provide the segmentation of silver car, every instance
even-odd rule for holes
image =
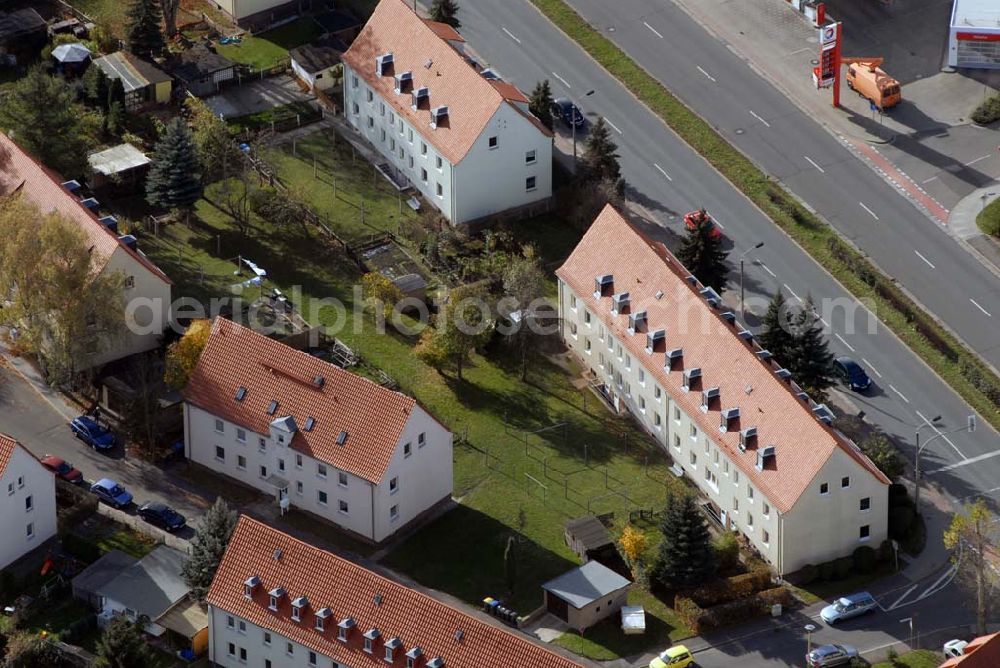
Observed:
[[[852,659],[859,656],[858,650],[854,647],[846,645],[829,644],[820,646],[814,649],[806,656],[807,664],[810,668],[823,668],[846,665],[850,663]]]
[[[879,605],[869,592],[860,592],[842,597],[832,604],[823,608],[821,612],[821,617],[826,623],[831,625],[866,613],[876,609]]]

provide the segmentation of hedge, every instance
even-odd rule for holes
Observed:
[[[897,336],[996,429],[1000,430],[1000,379],[971,351],[930,314],[923,310],[861,253],[787,191],[758,169],[752,162],[613,43],[592,27],[563,0],[531,0],[538,9],[665,122],[686,142],[754,203],[833,276],[856,298],[866,303]]]
[[[675,599],[675,611],[682,621],[698,635],[727,626],[743,622],[753,618],[770,614],[772,606],[776,604],[787,606],[792,602],[791,592],[786,587],[777,587],[758,592],[750,596],[711,607],[703,608],[690,598],[679,596]]]
[[[976,108],[971,115],[971,119],[977,124],[984,125],[1000,120],[1000,92],[983,100]]]
[[[685,597],[689,598],[702,607],[708,607],[730,602],[748,597],[757,592],[768,587],[771,582],[771,572],[759,570],[722,579],[710,585],[700,587],[684,594]]]

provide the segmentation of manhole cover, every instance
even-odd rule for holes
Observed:
[[[817,59],[813,59],[810,61],[812,65],[819,65],[819,60]]]
[[[608,32],[615,32],[616,30],[616,28],[612,26],[608,28]]]
[[[742,128],[738,128],[735,130],[735,134],[740,135],[744,134],[745,132],[746,131]]]

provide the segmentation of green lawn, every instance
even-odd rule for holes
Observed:
[[[115,36],[124,36],[124,3],[120,0],[73,0],[69,3],[75,8],[96,21],[100,25],[105,27]]]
[[[299,101],[273,107],[265,110],[242,116],[232,117],[226,119],[229,124],[241,130],[253,130],[270,127],[272,122],[277,123],[294,119],[297,115],[306,116],[316,116],[319,112],[307,101]]]
[[[996,236],[1000,236],[1000,198],[993,201],[980,212],[977,217],[977,225],[984,233]]]
[[[872,668],[936,668],[941,665],[942,659],[934,652],[927,650],[916,650],[899,656],[896,661],[892,662],[886,661],[873,664]]]
[[[219,53],[234,62],[250,66],[258,70],[270,68],[287,59],[289,49],[307,43],[320,36],[320,29],[314,20],[307,16],[277,28],[252,36],[245,34],[240,44],[216,45]]]

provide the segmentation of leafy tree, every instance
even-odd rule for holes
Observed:
[[[639,564],[644,554],[647,542],[645,534],[630,524],[625,527],[618,542],[622,553],[632,570],[633,576],[637,574]]]
[[[733,532],[725,531],[716,537],[713,541],[713,547],[719,572],[722,574],[734,573],[739,565],[739,545]]]
[[[196,148],[191,132],[179,116],[167,126],[164,135],[156,145],[152,158],[152,166],[147,177],[146,186],[147,201],[152,205],[170,209],[189,209],[202,196],[203,188],[198,169],[199,165]]]
[[[431,20],[447,24],[455,28],[459,28],[461,24],[457,17],[458,7],[457,3],[453,0],[433,0],[429,14]]]
[[[624,207],[623,190],[618,183],[607,180],[595,182],[582,182],[576,179],[572,184],[561,189],[557,194],[560,210],[565,218],[582,230],[587,230],[601,211],[609,204],[620,210]]]
[[[894,481],[901,477],[905,469],[905,462],[899,451],[892,443],[886,435],[879,433],[870,436],[861,441],[859,445],[861,450],[890,480]]]
[[[816,314],[811,296],[807,296],[806,302],[794,319],[794,345],[791,357],[791,367],[797,383],[817,398],[825,398],[825,391],[835,383],[831,375],[834,356],[829,350],[821,328],[819,316]]]
[[[528,246],[524,249],[522,257],[511,256],[502,274],[502,292],[511,305],[510,312],[519,312],[519,321],[507,336],[507,341],[516,351],[520,364],[520,375],[522,380],[526,380],[529,362],[542,351],[543,336],[539,331],[538,323],[539,315],[536,301],[544,296],[546,287],[546,276],[539,263],[533,247]]]
[[[76,102],[76,92],[60,77],[52,77],[40,66],[35,66],[11,87],[0,103],[0,124],[18,145],[67,178],[82,175],[86,167],[86,157],[91,145],[83,107]]]
[[[232,134],[227,124],[221,119],[199,98],[189,98],[185,103],[196,148],[201,172],[208,181],[226,177],[239,169],[243,162],[243,157],[236,145]]]
[[[516,548],[516,540],[514,536],[509,536],[506,545],[504,553],[504,576],[508,597],[513,598],[517,581]]]
[[[60,385],[74,380],[82,362],[117,342],[125,330],[124,297],[124,278],[121,272],[98,272],[90,243],[79,228],[55,213],[43,216],[35,205],[15,194],[0,200],[0,236],[4,241],[0,246],[0,294],[12,295],[12,302],[0,310],[0,321],[18,329],[18,343],[22,348],[39,356],[50,382]]]
[[[704,215],[699,218],[694,227],[686,228],[686,234],[676,256],[686,268],[705,285],[713,288],[720,294],[724,288],[729,271],[725,262],[728,254],[722,247],[722,235],[712,235],[713,225],[708,216]]]
[[[426,363],[441,371],[448,365],[455,366],[457,379],[462,380],[463,369],[475,348],[485,344],[492,335],[494,324],[491,318],[487,304],[488,293],[481,286],[462,286],[452,290],[447,302],[437,316],[434,329],[426,332],[416,350],[417,355]]]
[[[549,81],[546,79],[537,83],[530,96],[529,103],[529,111],[546,127],[551,130],[553,126],[553,120],[551,112],[551,106],[553,102],[553,97],[550,86]]]
[[[592,127],[586,141],[586,151],[581,162],[586,180],[606,180],[617,182],[620,178],[619,156],[617,152],[617,146],[611,138],[609,127],[603,117],[599,117],[597,121]]]
[[[165,414],[160,401],[167,389],[164,379],[163,365],[156,355],[140,355],[132,358],[125,374],[125,381],[134,392],[125,400],[123,410],[124,414],[123,424],[128,425],[130,440],[135,443],[146,456],[152,458],[159,454],[164,434]]]
[[[206,319],[193,321],[183,336],[168,348],[166,356],[166,367],[164,378],[167,385],[174,389],[181,389],[186,386],[206,345],[211,332],[211,322]]]
[[[382,274],[377,272],[370,272],[363,275],[362,280],[362,290],[366,306],[387,320],[392,314],[395,305],[403,299],[403,295],[399,288],[392,281]]]
[[[2,664],[3,668],[55,668],[64,664],[58,649],[50,638],[24,631],[16,633],[8,638],[5,657]]]
[[[126,29],[126,42],[129,52],[141,57],[148,58],[160,55],[166,46],[161,29],[162,14],[159,0],[132,0],[131,4],[126,11],[125,19]]]
[[[142,629],[149,620],[145,617],[141,617],[137,623],[123,615],[113,617],[97,643],[95,658],[91,665],[95,668],[132,668],[146,664],[154,658],[151,650],[142,637]]]
[[[716,571],[716,561],[709,531],[692,495],[682,494],[671,496],[668,502],[665,515],[661,525],[663,536],[657,565],[654,574],[657,581],[669,588],[684,588],[698,586],[713,576]]]
[[[218,497],[213,505],[206,513],[192,542],[191,555],[182,568],[182,574],[186,583],[191,590],[190,596],[199,601],[204,601],[239,516],[237,511],[230,508],[222,497]]]
[[[793,332],[792,314],[783,294],[779,288],[773,295],[763,322],[764,330],[758,337],[761,346],[772,353],[781,364],[788,366],[793,363],[792,356],[795,340]]]
[[[998,527],[984,499],[980,498],[972,503],[965,504],[963,511],[955,514],[949,527],[945,532],[943,538],[946,548],[957,551],[951,558],[958,566],[959,582],[974,594],[977,623],[977,635],[985,635],[987,622],[994,606],[1000,579],[992,561],[992,555],[998,547]]]

